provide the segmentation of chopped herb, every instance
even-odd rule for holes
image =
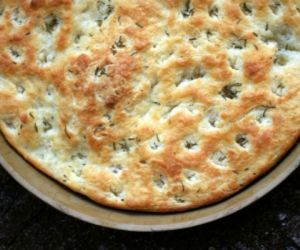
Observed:
[[[212,17],[218,17],[218,13],[219,11],[217,7],[215,5],[209,12],[209,16]]]
[[[156,134],[155,136],[155,140],[152,140],[150,143],[150,148],[153,150],[157,150],[160,146],[160,139],[158,135]]]
[[[52,129],[52,125],[51,124],[48,120],[44,118],[43,121],[43,131],[46,132]]]
[[[19,85],[15,88],[17,88],[17,92],[20,94],[23,94],[25,92],[25,88],[23,86]]]
[[[271,10],[275,15],[278,14],[279,10],[281,6],[281,4],[279,2],[275,2],[277,3],[272,4],[269,6]]]
[[[213,35],[213,32],[211,30],[207,30],[206,32],[207,40],[210,41],[210,39]]]
[[[245,15],[251,15],[252,13],[252,8],[247,3],[243,3],[242,6],[242,10]]]
[[[7,126],[10,128],[15,128],[15,126],[12,120],[6,120],[4,121],[6,125]]]
[[[107,75],[106,70],[105,68],[102,68],[98,66],[95,71],[95,75],[96,77],[100,77],[104,75]]]
[[[185,201],[182,197],[176,196],[173,198],[177,201],[176,202],[180,203],[184,203]]]
[[[238,49],[242,49],[246,47],[247,47],[247,42],[249,42],[245,39],[241,39],[235,34],[233,33],[231,34],[237,38],[233,41],[232,40],[231,47],[231,48]]]
[[[77,43],[80,41],[82,34],[77,34],[75,37],[74,42]]]
[[[121,48],[125,48],[126,47],[123,39],[122,36],[120,36],[118,41],[116,42],[115,43],[116,47]]]
[[[220,93],[223,98],[225,99],[229,98],[230,99],[234,99],[238,98],[238,96],[241,91],[240,87],[243,85],[240,83],[233,83],[235,84],[230,84],[225,86]]]
[[[103,20],[96,20],[97,25],[100,27],[102,26],[103,22]]]
[[[162,188],[165,186],[166,182],[164,177],[161,173],[155,180],[154,178],[154,183],[155,183],[157,187]]]
[[[286,87],[285,86],[280,80],[276,79],[275,78],[275,82],[272,86],[272,92],[278,96],[282,96],[284,95],[286,91]]]
[[[122,191],[121,187],[116,187],[112,186],[110,187],[110,191],[113,195],[114,193],[114,196],[119,197]]]
[[[195,67],[192,73],[192,75],[190,79],[192,80],[196,79],[203,78],[206,74],[205,70],[200,66],[196,66],[198,67]]]
[[[59,25],[59,21],[57,17],[53,14],[51,14],[47,16],[44,20],[45,29],[48,33],[52,33],[58,26]]]
[[[38,132],[38,128],[36,123],[35,122],[34,127],[36,132]]]
[[[211,111],[208,117],[208,121],[211,126],[217,128],[219,125],[218,126],[219,122],[219,114],[216,112],[215,111]]]
[[[123,168],[120,164],[114,164],[110,166],[111,171],[115,174],[117,174],[121,172]]]
[[[15,8],[13,11],[13,21],[19,25],[20,25],[24,24],[26,16],[25,18],[25,16],[20,10],[19,8]]]
[[[19,58],[20,57],[20,53],[15,49],[11,47],[10,49],[9,49],[12,56],[16,58]]]
[[[189,0],[187,0],[183,10],[182,13],[183,17],[186,18],[192,16],[194,14],[194,10],[191,5],[191,1]]]
[[[185,147],[188,149],[192,149],[198,145],[196,142],[194,142],[186,140],[185,143]]]
[[[80,159],[86,159],[87,157],[87,156],[79,152],[78,154],[77,152],[77,157]]]
[[[117,49],[120,48],[124,48],[126,47],[125,42],[121,36],[120,36],[118,40],[114,43],[111,49],[112,53],[115,55],[117,53]]]
[[[121,150],[123,150],[125,152],[129,152],[130,151],[130,147],[127,141],[124,139],[123,141],[119,143]]]
[[[177,104],[172,106],[168,109],[170,110],[166,112],[168,113],[171,113],[175,108],[179,106],[179,104]]]
[[[159,106],[162,105],[160,103],[155,101],[151,101],[151,103],[152,103]]]
[[[256,109],[257,113],[258,111],[256,118],[256,119],[259,123],[263,123],[263,121],[267,116],[267,112],[271,109],[276,107],[273,106],[261,106],[257,108]]]
[[[158,134],[156,134],[156,138],[159,143],[160,141],[160,139]]]
[[[110,114],[109,113],[105,113],[107,114],[104,114],[104,117],[108,119],[110,122],[112,119],[112,118]]]
[[[95,128],[94,127],[93,133],[95,136],[99,136],[99,133],[105,129],[104,125],[102,124],[97,125]]]
[[[275,56],[274,60],[274,64],[278,64],[278,65],[282,66],[286,65],[288,61],[288,57],[286,55],[280,54],[277,53]]]
[[[114,8],[113,7],[111,4],[111,0],[98,0],[97,3],[97,10],[100,15],[101,20],[106,20],[110,15],[113,11]]]
[[[159,148],[159,145],[155,142],[153,142],[153,144],[152,142],[150,146],[152,150],[155,150]]]
[[[76,176],[80,177],[82,174],[82,169],[78,169],[76,170],[72,170],[72,171]]]
[[[266,23],[265,28],[266,31],[270,30],[269,29],[269,25],[270,24]]]
[[[248,140],[246,136],[244,135],[239,135],[236,137],[236,141],[241,147],[245,148],[247,146],[248,142]]]
[[[114,55],[118,52],[117,51],[115,47],[115,45],[113,45],[111,49],[112,54]]]

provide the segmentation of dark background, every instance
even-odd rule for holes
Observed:
[[[154,233],[136,233],[113,230],[95,226],[77,220],[61,213],[36,198],[18,184],[0,167],[0,250],[5,249],[95,249],[103,250],[108,249],[124,250],[129,249],[188,249],[207,249],[211,250],[220,249],[284,249],[289,250],[300,249],[300,168],[293,173],[286,181],[266,196],[254,204],[231,216],[209,224],[179,231]]]

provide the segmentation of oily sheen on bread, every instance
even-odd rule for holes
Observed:
[[[300,2],[295,0],[111,0],[0,0],[0,118],[1,130],[8,141],[20,154],[34,166],[63,184],[101,204],[123,209],[158,212],[179,211],[207,205],[225,198],[238,191],[271,168],[299,140],[300,130]]]

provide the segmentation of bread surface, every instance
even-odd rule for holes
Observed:
[[[1,0],[0,6],[0,128],[10,144],[34,166],[63,184],[101,204],[123,209],[158,212],[180,211],[210,204],[237,192],[271,168],[299,140],[300,130],[300,2],[295,0],[254,0],[250,1],[230,0],[84,0]]]

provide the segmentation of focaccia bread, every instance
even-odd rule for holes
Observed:
[[[221,200],[238,191],[270,169],[299,140],[300,130],[300,2],[295,0],[107,0],[0,0],[0,122],[2,132],[10,144],[27,160],[34,166],[63,184],[101,204],[123,209],[160,212],[179,211],[202,206]]]

